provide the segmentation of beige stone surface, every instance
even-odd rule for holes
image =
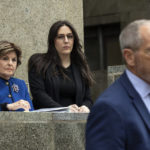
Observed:
[[[85,150],[85,128],[88,115],[89,114],[83,113],[64,113],[38,112],[1,112],[0,115],[0,149],[3,150]]]
[[[19,78],[23,79],[27,82],[28,82],[27,73],[27,63],[29,58],[33,53],[40,52],[45,52],[47,49],[47,38],[50,26],[56,21],[62,19],[69,20],[75,27],[76,28],[80,38],[82,42],[83,40],[83,9],[82,0],[0,0],[0,36],[0,40],[7,40],[15,43],[22,48],[23,54],[22,61],[22,65],[18,68],[16,73],[15,76]]]
[[[134,0],[94,0],[83,0],[84,8],[84,22],[85,26],[95,26],[105,24],[120,23],[122,28],[127,24],[132,21],[136,19],[150,18],[150,12],[149,14],[150,5],[150,1],[148,0],[138,0],[140,1]]]

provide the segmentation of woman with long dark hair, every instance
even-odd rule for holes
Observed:
[[[38,53],[31,56],[28,63],[30,89],[33,97],[33,104],[36,109],[42,108],[61,107],[65,106],[69,106],[71,112],[89,112],[92,105],[92,99],[91,101],[90,91],[89,87],[92,85],[93,79],[84,54],[82,51],[82,47],[80,43],[78,35],[76,31],[72,25],[67,21],[57,21],[51,26],[48,37],[48,51],[45,53]]]

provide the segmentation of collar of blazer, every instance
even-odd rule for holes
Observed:
[[[146,107],[141,98],[132,85],[127,76],[125,72],[124,72],[122,76],[121,76],[119,81],[121,81],[121,83],[124,87],[128,93],[132,100],[132,102],[135,107],[137,111],[140,115],[142,119],[145,123],[149,130],[150,130],[150,115]]]

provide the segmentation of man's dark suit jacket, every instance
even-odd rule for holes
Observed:
[[[47,71],[45,79],[40,75],[38,75],[35,71],[35,69],[32,69],[29,73],[29,81],[31,93],[33,97],[33,104],[35,109],[43,108],[62,107],[62,105],[60,105],[61,98],[59,95],[59,86],[61,83],[59,79],[59,76],[54,76],[52,70],[51,66],[49,66]],[[89,108],[91,108],[92,104],[91,96],[89,87],[85,85],[84,81],[82,80],[81,75],[76,65],[72,64],[73,75],[75,80],[76,88],[76,95],[75,100],[77,105],[79,106],[84,105],[88,107]]]
[[[141,99],[139,95],[133,87],[125,72],[121,77],[117,80],[104,92],[102,96],[100,96],[95,104],[92,109],[88,119],[86,131],[86,150],[150,150],[150,115],[146,107]]]

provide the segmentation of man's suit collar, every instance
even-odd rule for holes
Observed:
[[[127,92],[131,98],[132,100],[132,102],[135,108],[138,112],[140,115],[142,119],[145,123],[148,129],[150,130],[150,115],[146,107],[141,98],[132,85],[125,72],[124,72],[122,76],[121,76],[119,80],[124,87]]]

